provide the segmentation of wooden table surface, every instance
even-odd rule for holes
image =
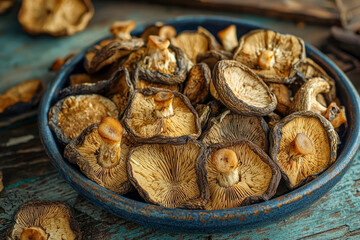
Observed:
[[[12,222],[13,215],[18,207],[23,203],[32,199],[44,199],[65,201],[76,209],[76,218],[80,223],[85,239],[360,239],[360,155],[357,154],[345,176],[331,191],[309,208],[283,221],[251,230],[233,233],[208,235],[202,234],[181,234],[152,229],[132,223],[112,215],[98,208],[77,194],[61,177],[49,161],[40,142],[36,120],[36,116],[0,129],[0,168],[3,172],[5,189],[0,194],[0,239],[5,239],[5,233]],[[22,81],[36,77],[40,78],[49,83],[54,75],[47,70],[56,57],[64,57],[70,53],[77,53],[84,47],[108,34],[108,28],[113,20],[133,19],[140,23],[169,19],[175,16],[193,14],[210,14],[232,16],[254,21],[263,25],[280,31],[294,34],[301,37],[306,41],[316,46],[320,46],[329,35],[329,28],[320,26],[307,25],[302,28],[296,27],[296,23],[264,18],[256,16],[216,11],[198,10],[189,10],[185,8],[114,1],[96,1],[95,6],[96,14],[86,30],[71,37],[58,39],[46,36],[34,37],[29,36],[22,32],[16,16],[19,5],[9,13],[0,17],[0,92]]]

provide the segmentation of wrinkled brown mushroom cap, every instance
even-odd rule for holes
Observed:
[[[206,63],[212,71],[217,62],[221,60],[228,60],[232,58],[232,54],[231,54],[228,52],[220,50],[211,50],[202,54],[198,54],[196,60],[199,63]]]
[[[211,210],[233,208],[258,202],[269,200],[275,193],[281,177],[279,169],[269,156],[256,145],[246,140],[244,141],[237,141],[224,144],[215,144],[211,146],[211,151],[206,164],[207,176],[210,192],[210,199],[206,207],[207,210]],[[214,163],[213,156],[219,149],[228,149],[235,152],[238,162],[237,166],[233,172],[230,172],[237,175],[237,181],[230,186],[227,187],[221,186],[221,182],[222,178],[233,177],[233,175],[223,174],[218,171]]]
[[[282,175],[290,189],[296,188],[311,180],[317,176],[333,162],[335,161],[337,152],[337,135],[330,122],[320,115],[313,112],[299,112],[287,116],[277,123],[272,130],[270,140],[270,152],[271,156],[281,169]],[[303,133],[310,140],[313,150],[311,153],[305,154],[300,153],[294,149],[297,146],[294,146],[296,138],[299,133]]]
[[[240,62],[250,68],[266,82],[289,83],[294,80],[294,77],[296,72],[296,68],[305,57],[305,49],[303,40],[294,36],[281,34],[270,30],[262,29],[254,30],[241,37],[238,48],[235,50],[234,57],[235,60]],[[259,61],[268,60],[265,55],[270,57],[270,53],[272,54],[270,66],[267,69],[260,66]],[[264,58],[261,57],[264,52]]]
[[[132,52],[144,46],[144,42],[142,39],[135,38],[127,40],[116,40],[108,41],[104,40],[104,46],[99,45],[97,50],[96,47],[89,49],[84,60],[84,66],[86,70],[90,73],[94,73],[98,71],[105,66],[111,64],[128,55]]]
[[[208,197],[208,188],[206,179],[205,160],[205,148],[201,143],[194,141],[189,141],[188,143],[180,145],[164,144],[147,144],[141,145],[132,149],[128,157],[127,168],[130,180],[143,198],[148,202],[170,208],[203,209]]]
[[[204,103],[207,98],[210,92],[210,88],[211,74],[209,67],[205,64],[203,63],[199,63],[201,64],[194,65],[191,69],[188,75],[187,82],[186,80],[185,85],[183,93],[185,96],[189,98],[190,102],[194,105],[198,103]]]
[[[201,128],[196,110],[191,105],[188,99],[183,95],[177,92],[173,92],[165,89],[148,88],[141,90],[137,90],[131,98],[130,104],[125,114],[124,121],[124,125],[131,138],[135,141],[146,143],[183,143],[191,139],[195,139],[201,134]],[[159,117],[157,111],[157,105],[154,100],[157,93],[170,93],[174,96],[171,100],[171,112],[170,116],[164,117]]]
[[[90,0],[67,0],[63,1],[31,0],[24,0],[18,14],[18,19],[25,31],[30,34],[34,35],[46,33],[56,37],[71,35],[84,29],[92,17],[94,12],[92,4]]]
[[[20,206],[14,218],[15,223],[8,232],[8,239],[13,240],[18,240],[25,229],[33,227],[33,230],[37,228],[45,233],[48,240],[66,239],[71,240],[79,240],[82,236],[79,225],[74,216],[73,210],[71,206],[63,202],[46,200],[32,200]]]
[[[284,84],[270,83],[268,85],[271,92],[276,96],[277,102],[276,110],[280,112],[283,115],[287,115],[291,106],[291,93],[290,89]]]
[[[20,83],[9,89],[3,93],[0,97],[0,114],[8,115],[26,111],[29,110],[39,102],[45,87],[44,83],[38,79],[32,79]]]
[[[57,102],[49,111],[49,128],[53,131],[60,142],[65,145],[71,140],[79,136],[82,131],[89,126],[95,123],[99,123],[103,117],[110,116],[117,118],[119,113],[115,104],[109,99],[97,94],[92,94],[86,95],[69,96]]]
[[[133,79],[134,83],[134,88],[139,90],[151,87],[154,88],[158,88],[167,89],[172,91],[179,92],[180,88],[179,84],[171,84],[171,85],[160,83],[153,82],[142,79],[139,75],[139,69],[136,69],[134,75]]]
[[[276,96],[271,92],[266,84],[253,72],[248,68],[239,62],[232,60],[224,60],[218,62],[214,68],[213,81],[212,81],[222,103],[234,112],[245,115],[251,115],[262,116],[266,115],[274,110],[277,104]]]
[[[91,180],[103,187],[111,191],[122,195],[130,191],[132,188],[127,176],[126,167],[126,159],[130,150],[133,145],[130,141],[127,135],[122,133],[122,127],[121,130],[120,142],[108,141],[106,136],[114,134],[115,130],[108,129],[109,134],[101,134],[100,124],[94,124],[84,130],[79,137],[70,142],[65,149],[64,154],[67,159],[72,163],[76,163],[79,167],[82,173]],[[120,139],[116,136],[111,139]],[[108,128],[113,126],[104,126]]]
[[[221,143],[229,142],[239,140],[247,140],[257,145],[266,152],[268,148],[268,135],[269,129],[266,123],[262,117],[248,116],[243,116],[238,114],[232,113],[230,111],[226,111],[217,117],[209,119],[208,128],[201,134],[200,140],[207,146],[214,144]]]

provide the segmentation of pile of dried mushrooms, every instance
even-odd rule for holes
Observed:
[[[137,191],[146,202],[172,208],[199,209],[210,210],[232,208],[268,200],[275,196],[281,179],[290,191],[314,179],[335,161],[338,147],[347,127],[345,110],[336,94],[335,81],[317,64],[306,56],[304,42],[300,38],[264,29],[254,30],[238,38],[236,26],[232,25],[218,32],[216,37],[201,26],[195,31],[185,31],[178,34],[174,27],[159,23],[147,27],[139,37],[131,34],[137,25],[134,21],[120,21],[113,24],[110,30],[114,38],[106,39],[89,49],[84,58],[83,72],[70,75],[67,87],[61,90],[59,100],[49,111],[49,125],[60,143],[64,146],[64,155],[69,162],[77,165],[86,177],[103,187],[117,194],[125,194],[130,191]]]

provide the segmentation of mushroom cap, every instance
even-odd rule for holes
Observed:
[[[46,234],[48,240],[66,239],[71,240],[79,240],[82,236],[79,225],[74,216],[73,210],[71,206],[63,202],[46,200],[32,200],[20,206],[14,218],[15,223],[8,232],[8,239],[14,240],[19,239],[24,229],[34,227],[42,229]]]
[[[280,112],[283,115],[287,115],[291,106],[291,90],[284,84],[273,83],[269,83],[268,85],[271,92],[276,96],[277,102],[276,110]]]
[[[247,140],[259,146],[263,151],[267,152],[268,146],[268,135],[269,129],[265,121],[262,117],[250,116],[245,116],[233,113],[232,114],[229,110],[216,117],[210,119],[206,130],[201,135],[200,139],[207,147],[213,144],[229,142],[239,140]]]
[[[234,59],[240,62],[250,68],[266,82],[285,83],[289,83],[294,80],[294,77],[296,72],[296,68],[305,57],[305,48],[303,40],[294,36],[281,34],[270,30],[262,29],[254,30],[242,36],[240,40],[239,45],[234,54]],[[264,69],[260,68],[258,61],[260,54],[268,49],[273,52],[275,61],[273,67],[269,69]]]
[[[196,104],[195,109],[198,114],[199,118],[199,121],[201,125],[201,129],[204,130],[206,127],[209,119],[211,115],[211,107],[209,105],[205,104]]]
[[[197,32],[185,31],[172,38],[171,39],[171,44],[181,49],[187,57],[191,60],[193,64],[196,64],[196,59],[198,54],[202,54],[208,51],[209,49],[209,41],[206,35],[203,35],[205,34]]]
[[[189,140],[198,138],[201,133],[201,128],[198,116],[188,99],[180,93],[164,89],[150,88],[140,90],[136,90],[131,99],[130,104],[125,114],[124,125],[130,137],[136,142],[151,143],[169,143],[178,144],[183,143]],[[175,96],[172,100],[173,116],[167,118],[161,119],[158,118],[155,113],[156,105],[154,99],[155,95],[159,92],[171,93]]]
[[[138,146],[132,149],[128,157],[127,163],[127,167],[129,178],[134,187],[138,190],[139,194],[148,202],[170,208],[202,209],[208,198],[208,188],[206,179],[205,160],[205,156],[206,148],[200,142],[194,141],[189,141],[188,143],[179,145],[165,144],[146,144]]]
[[[169,85],[170,84],[159,83],[148,81],[139,77],[139,71],[138,67],[135,71],[133,79],[134,83],[134,88],[139,90],[151,87],[154,88],[158,88],[167,89],[172,91],[179,92],[180,90],[180,86],[179,84],[175,84]]]
[[[86,70],[90,73],[94,73],[98,71],[105,66],[115,62],[124,57],[128,55],[132,52],[144,46],[144,41],[140,38],[134,38],[129,40],[113,40],[109,42],[104,46],[99,49],[93,48],[89,49],[84,60],[84,65]]]
[[[122,194],[129,192],[132,188],[127,176],[126,167],[126,159],[133,145],[126,134],[121,137],[121,142],[116,146],[120,148],[120,156],[116,165],[109,167],[104,167],[101,162],[106,159],[99,159],[99,149],[106,144],[99,132],[99,124],[93,124],[87,128],[75,139],[71,141],[65,148],[64,155],[71,163],[76,163],[79,167],[82,173],[91,180],[103,187],[115,193]]]
[[[253,72],[248,68],[239,62],[232,60],[222,60],[217,63],[214,69],[213,78],[212,82],[221,101],[221,102],[231,110],[237,113],[245,115],[249,115],[264,116],[271,112],[276,108],[277,102],[275,95],[271,92],[266,84]]]
[[[331,163],[335,161],[337,152],[337,135],[331,124],[322,116],[316,113],[308,111],[310,112],[299,112],[289,115],[278,122],[272,129],[270,139],[270,153],[273,160],[278,164],[281,169],[282,175],[290,189],[294,189],[313,179],[327,168]],[[304,133],[310,140],[313,146],[314,151],[312,153],[304,155],[292,153],[292,145],[295,138],[299,133]]]
[[[224,144],[215,144],[211,146],[209,156],[206,164],[207,176],[210,192],[210,198],[208,204],[204,207],[208,210],[232,208],[247,205],[257,202],[269,200],[275,193],[281,177],[279,169],[269,156],[256,145],[246,140],[236,141]],[[239,181],[230,187],[224,187],[219,185],[218,178],[220,173],[216,168],[212,160],[214,155],[219,149],[229,149],[235,152],[238,159],[237,172],[239,176]]]
[[[218,61],[223,60],[227,60],[232,59],[232,54],[226,51],[220,50],[210,50],[202,54],[198,54],[196,60],[199,63],[206,63],[212,71]]]
[[[71,0],[61,1],[33,0],[23,0],[18,15],[18,19],[24,30],[28,33],[34,35],[46,33],[56,37],[71,35],[84,29],[94,14],[94,10],[90,0]]]
[[[3,93],[0,97],[0,116],[15,114],[20,112],[24,112],[29,110],[39,102],[45,87],[44,83],[39,79],[32,79],[20,83],[9,89]]]
[[[95,123],[99,123],[103,117],[110,116],[117,118],[119,113],[115,104],[109,99],[97,94],[92,94],[86,95],[69,96],[57,102],[49,111],[49,126],[55,134],[57,138],[62,144],[66,145],[70,140],[74,139],[81,134],[82,131],[89,126]]]
[[[210,92],[210,88],[211,74],[209,67],[205,64],[204,63],[200,63],[198,64],[193,66],[190,71],[188,75],[187,81],[185,83],[183,94],[187,97],[193,105],[205,102]]]

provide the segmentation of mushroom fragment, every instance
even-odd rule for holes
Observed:
[[[132,38],[130,34],[136,27],[136,25],[135,21],[130,20],[128,21],[117,21],[113,22],[110,28],[110,32],[113,36],[115,39],[124,40],[131,40]]]
[[[219,143],[223,143],[238,140],[246,140],[250,141],[259,146],[262,150],[267,151],[268,145],[268,135],[269,129],[266,123],[262,117],[248,116],[244,116],[237,114],[232,113],[228,110],[223,113],[215,118],[210,118],[207,129],[201,134],[200,140],[208,146]]]
[[[277,103],[276,110],[280,112],[282,114],[286,116],[291,106],[291,92],[285,84],[268,83],[270,91],[274,93],[277,99]]]
[[[211,114],[211,107],[209,105],[205,104],[197,104],[195,108],[196,112],[197,112],[199,117],[199,121],[201,125],[201,129],[204,130],[206,128],[208,120]]]
[[[281,177],[279,169],[267,154],[254,144],[245,140],[243,141],[237,141],[224,144],[216,144],[211,146],[211,152],[206,164],[207,174],[207,179],[209,184],[210,194],[209,203],[205,206],[207,210],[215,210],[220,209],[233,208],[258,202],[269,200],[275,193]]]
[[[211,50],[202,54],[198,54],[196,60],[199,63],[206,63],[212,71],[217,62],[221,60],[228,60],[232,58],[232,54],[228,54],[230,53],[225,51],[219,50]]]
[[[312,112],[298,112],[287,116],[281,120],[273,127],[270,140],[271,144],[270,150],[271,156],[281,169],[282,175],[287,185],[291,190],[300,186],[314,178],[327,168],[331,163],[335,161],[337,152],[337,135],[329,121],[319,114]]]
[[[218,36],[226,52],[227,51],[231,52],[238,46],[238,42],[236,30],[236,26],[234,25],[230,25],[230,26],[219,32],[218,31]]]
[[[7,12],[13,7],[16,2],[16,0],[4,0],[0,1],[0,14],[3,14]]]
[[[73,54],[70,54],[64,58],[57,58],[50,67],[49,70],[53,72],[57,72],[60,68],[74,56]]]
[[[248,67],[261,77],[265,82],[284,83],[289,83],[293,81],[296,73],[296,67],[305,59],[305,49],[303,40],[294,36],[281,34],[270,30],[262,29],[254,30],[241,37],[239,47],[235,50],[234,57],[235,60],[240,62]]]
[[[182,94],[163,89],[151,88],[141,90],[137,90],[131,99],[130,104],[125,114],[124,125],[133,141],[148,143],[183,143],[191,139],[195,139],[201,134],[201,128],[198,116],[195,110],[191,105],[188,99]]]
[[[1,170],[0,171],[0,194],[1,192],[4,188],[3,181],[3,174]]]
[[[169,39],[176,36],[176,30],[173,26],[165,25],[161,22],[157,22],[153,25],[147,26],[145,29],[142,33],[140,37],[144,39],[145,40],[147,40],[150,35],[156,35],[160,37],[160,38]]]
[[[16,114],[21,112],[25,112],[29,110],[33,107],[37,105],[40,99],[45,88],[44,84],[41,80],[37,79],[32,79],[20,83],[9,89],[0,95],[0,115],[7,115]]]
[[[271,92],[266,84],[253,72],[250,69],[238,62],[233,60],[224,60],[217,63],[214,69],[213,83],[221,102],[231,110],[237,113],[245,115],[249,115],[262,116],[266,115],[274,110],[277,104],[276,96]]]
[[[138,146],[132,149],[128,157],[127,168],[130,181],[138,191],[141,196],[148,202],[170,208],[203,209],[208,197],[208,188],[206,179],[205,160],[205,155],[206,149],[201,143],[194,141],[189,141],[188,143],[179,145],[167,144],[146,144]]]
[[[35,1],[31,0],[23,0],[18,16],[18,19],[24,30],[28,33],[34,35],[46,33],[56,37],[67,36],[71,35],[84,29],[92,17],[94,12],[92,4],[90,0],[73,0],[53,1],[39,0]]]
[[[344,124],[346,128],[347,122],[345,111],[345,107],[344,106],[338,107],[336,103],[334,102],[332,102],[328,107],[323,116],[330,121],[333,127],[337,130],[340,126]]]
[[[59,141],[64,145],[68,144],[70,140],[75,139],[87,127],[95,123],[99,123],[101,119],[107,116],[118,117],[119,113],[115,104],[109,99],[97,94],[92,94],[86,95],[69,96],[57,102],[49,111],[49,126],[56,136]]]
[[[330,87],[327,81],[322,78],[313,78],[311,79],[310,79],[304,84],[302,86],[297,92],[294,97],[290,110],[291,113],[295,112],[306,111],[312,111],[317,113],[322,114],[328,109],[317,101],[317,95],[321,93],[325,93],[330,91]]]
[[[45,200],[32,200],[20,206],[14,218],[15,223],[8,232],[7,238],[10,240],[15,240],[19,239],[24,240],[29,240],[33,239],[40,240],[55,240],[59,239],[76,240],[80,240],[82,236],[79,225],[74,217],[74,213],[72,207],[64,202]]]
[[[128,179],[126,169],[126,159],[130,150],[133,145],[130,141],[127,135],[123,134],[123,128],[119,121],[112,117],[104,117],[99,124],[95,124],[85,129],[80,136],[69,143],[65,149],[64,155],[71,163],[75,163],[79,166],[81,171],[91,180],[103,187],[113,192],[120,194],[125,194],[131,190],[131,185]]]
[[[194,65],[191,69],[188,75],[187,82],[186,80],[185,85],[183,93],[185,96],[189,98],[190,102],[194,105],[198,103],[204,103],[207,98],[210,92],[210,88],[211,74],[209,67],[205,64],[203,63],[199,63],[201,64]]]

